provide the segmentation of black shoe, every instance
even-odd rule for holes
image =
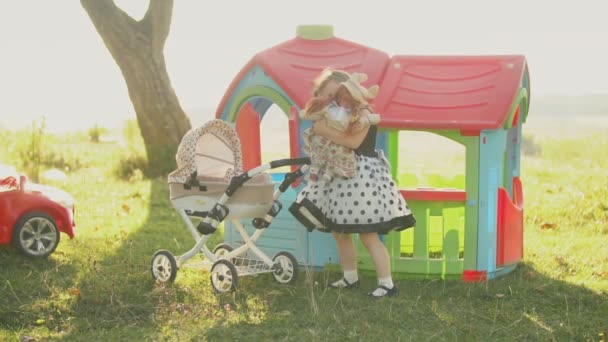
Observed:
[[[368,293],[369,296],[377,299],[385,297],[393,297],[397,295],[398,295],[398,289],[395,285],[390,289],[383,285],[378,285],[374,291]],[[382,295],[374,295],[373,292],[377,289],[382,289],[386,292]]]
[[[328,288],[337,289],[343,289],[358,288],[360,284],[359,280],[356,281],[352,283],[350,283],[344,278],[342,278],[341,281],[342,281],[347,285],[343,286],[334,285],[334,283],[328,285]]]

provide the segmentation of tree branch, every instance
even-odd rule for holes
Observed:
[[[173,0],[150,0],[148,9],[141,22],[148,32],[152,43],[152,49],[154,54],[163,53],[163,48],[169,33],[172,18]]]
[[[96,29],[102,38],[105,44],[113,56],[114,56],[132,43],[129,39],[138,31],[138,23],[125,12],[116,5],[113,0],[80,0],[82,6],[88,14]]]

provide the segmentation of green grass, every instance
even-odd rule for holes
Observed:
[[[215,296],[207,272],[189,268],[180,269],[175,284],[168,286],[154,284],[149,271],[149,261],[158,248],[182,253],[192,247],[193,240],[171,206],[164,178],[120,180],[113,176],[116,161],[126,152],[120,143],[91,144],[85,133],[51,138],[53,151],[61,151],[67,143],[75,143],[80,167],[69,173],[70,183],[51,183],[69,191],[76,199],[77,233],[72,241],[64,235],[57,251],[46,260],[36,261],[24,258],[11,248],[0,247],[0,340],[16,341],[27,336],[40,340],[93,341],[283,340],[292,341],[359,340],[417,341],[426,340],[563,340],[600,341],[608,330],[608,182],[607,171],[608,129],[587,136],[583,133],[563,139],[540,135],[536,140],[543,148],[540,157],[524,157],[522,173],[525,195],[525,262],[512,273],[486,283],[433,280],[401,280],[396,283],[402,291],[398,298],[375,301],[365,295],[377,280],[366,275],[359,290],[329,291],[325,285],[340,275],[334,271],[302,272],[295,286],[279,286],[270,275],[240,278],[237,293]],[[0,143],[10,146],[22,137],[17,134],[0,131]],[[0,160],[14,162],[16,157],[7,149],[0,151]],[[221,234],[216,234],[210,247],[221,241]]]

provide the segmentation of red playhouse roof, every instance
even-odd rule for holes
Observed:
[[[510,113],[511,106],[520,88],[525,69],[525,56],[395,56],[391,60],[380,86],[380,92],[374,103],[375,110],[383,117],[380,126],[401,129],[456,129],[475,132],[484,129],[500,128]]]
[[[338,38],[333,37],[321,40],[314,40],[297,37],[288,41],[261,52],[254,56],[235,78],[227,91],[218,108],[218,116],[223,109],[228,99],[244,75],[255,65],[261,66],[266,74],[272,78],[299,107],[303,108],[312,95],[313,79],[318,76],[324,68],[329,67],[350,72],[365,72],[368,76],[368,80],[363,84],[367,85],[380,84],[384,71],[389,60],[389,56],[384,52]]]
[[[351,72],[365,72],[368,76],[365,86],[380,84],[380,91],[373,103],[374,108],[381,116],[380,127],[403,129],[456,129],[476,135],[481,129],[498,129],[507,118],[520,88],[526,65],[525,56],[395,56],[391,58],[384,52],[335,37],[332,30],[327,36],[309,38],[304,34],[255,55],[232,81],[217,110],[217,118],[221,115],[227,102],[242,79],[255,65],[260,66],[299,107],[303,108],[311,95],[314,78],[327,66]]]

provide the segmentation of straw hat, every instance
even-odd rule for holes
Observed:
[[[368,78],[366,74],[362,73],[353,73],[350,78],[346,81],[342,82],[341,84],[351,95],[357,102],[367,104],[367,100],[370,100],[376,97],[379,90],[379,85],[374,85],[366,89],[361,83],[365,82]]]

